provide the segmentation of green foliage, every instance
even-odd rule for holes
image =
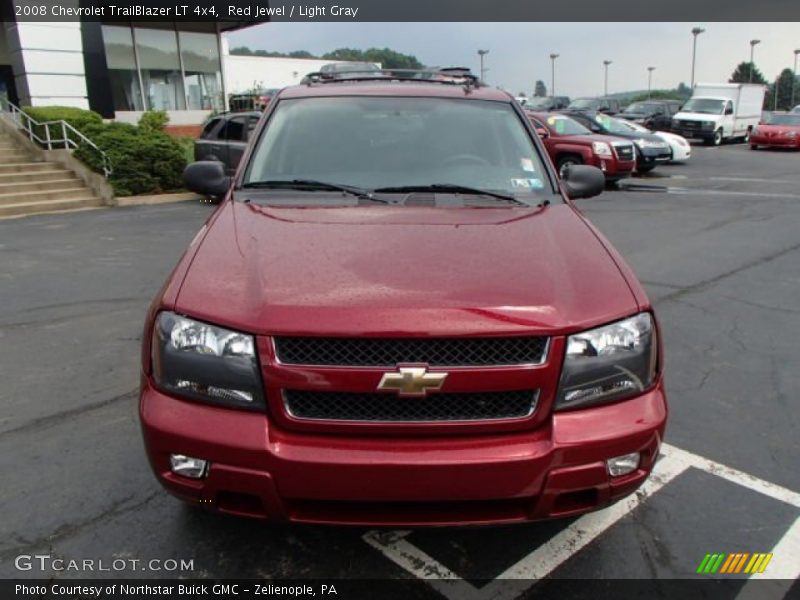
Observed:
[[[534,97],[543,97],[547,96],[547,88],[545,84],[542,80],[538,80],[535,82]]]
[[[116,195],[122,196],[142,194],[152,194],[177,190],[182,188],[182,173],[189,160],[183,143],[168,134],[145,127],[116,122],[114,123],[93,125],[84,132],[93,142],[107,154],[113,167],[113,172],[109,179]],[[88,145],[80,145],[73,154],[95,171],[102,172],[102,164],[98,155]]]
[[[425,67],[415,56],[402,54],[387,48],[372,48],[364,50],[349,48],[340,48],[324,54],[320,56],[316,56],[309,52],[302,50],[286,53],[262,50],[253,50],[246,46],[239,46],[230,50],[231,55],[277,57],[292,58],[320,58],[325,60],[338,61],[374,62],[381,64],[384,69],[419,69]]]
[[[792,87],[795,87],[794,98],[795,96],[795,103],[800,96],[800,86],[795,79],[792,69],[786,67],[780,74],[776,82],[769,85],[766,94],[763,109],[770,110],[784,111],[793,109],[792,96]],[[776,96],[776,86],[777,88],[777,99]]]
[[[652,90],[649,94],[646,92],[635,95],[629,101],[630,103],[635,102],[651,100],[675,100],[683,102],[688,99],[689,96],[680,94],[677,90]]]
[[[729,83],[751,83],[766,84],[767,82],[760,70],[756,67],[754,63],[746,62],[741,62],[736,68],[729,79]]]
[[[169,122],[169,117],[166,111],[156,110],[149,110],[151,111],[144,112],[140,118],[138,123],[139,127],[149,131],[163,131]]]
[[[86,128],[103,122],[101,115],[92,111],[74,107],[60,106],[53,106],[35,107],[27,106],[22,109],[35,120],[40,123],[64,120],[74,128],[83,133]],[[49,127],[51,139],[63,139],[63,133],[60,128]],[[47,135],[46,128],[42,126],[36,126],[33,131],[40,139],[45,140]],[[71,132],[67,131],[67,137],[78,144],[79,138]]]

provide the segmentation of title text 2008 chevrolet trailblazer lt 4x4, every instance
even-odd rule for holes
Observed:
[[[507,93],[484,86],[465,71],[359,74],[337,79],[317,75],[276,95],[257,127],[235,177],[228,179],[218,162],[193,163],[184,175],[190,189],[225,199],[194,240],[152,305],[145,327],[140,413],[147,453],[158,480],[177,497],[227,513],[298,522],[397,525],[508,523],[564,516],[598,509],[634,491],[652,471],[664,433],[667,411],[663,385],[660,336],[650,303],[634,275],[604,237],[576,209],[569,198],[596,196],[603,187],[603,173],[591,166],[573,166],[559,179],[527,117]]]

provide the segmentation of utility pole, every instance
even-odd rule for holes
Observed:
[[[798,55],[800,55],[800,49],[794,49],[794,65],[792,86],[791,93],[791,104],[792,109],[795,105],[795,89],[797,86],[797,69]]]
[[[657,67],[651,66],[647,67],[648,71],[648,100],[650,99],[651,95],[652,74],[653,70]]]
[[[555,96],[555,61],[559,56],[559,54],[552,53],[550,54],[551,64],[551,85],[550,96],[553,97]],[[796,71],[796,65],[795,68]]]
[[[613,61],[608,60],[604,60],[603,63],[605,69],[604,82],[604,96],[608,96],[608,67]]]
[[[754,47],[761,42],[760,40],[754,39],[750,41],[751,52],[750,53],[750,68],[749,81],[751,84],[753,80],[754,62]]]
[[[485,76],[484,60],[484,56],[489,53],[489,50],[482,50],[480,49],[477,51],[480,58],[480,80],[483,81]]]
[[[693,91],[695,79],[695,68],[696,50],[697,36],[705,32],[705,29],[696,27],[691,30],[691,32],[693,35],[693,44],[692,61],[691,78],[691,82],[690,86]]]

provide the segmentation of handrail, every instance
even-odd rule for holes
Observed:
[[[30,140],[50,150],[63,145],[64,149],[73,150],[84,144],[93,149],[101,159],[104,176],[108,178],[113,172],[113,168],[107,154],[86,136],[67,122],[63,120],[39,122],[34,119],[24,111],[4,97],[0,96],[0,105],[4,118],[26,133]],[[43,138],[35,130],[44,127]],[[61,137],[54,137],[51,128],[60,133]]]

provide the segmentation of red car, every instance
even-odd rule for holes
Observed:
[[[630,141],[612,136],[595,134],[578,122],[562,114],[527,112],[528,116],[542,139],[549,155],[561,176],[566,168],[576,164],[587,164],[600,168],[608,181],[615,181],[630,176],[636,165],[636,154],[634,146]]]
[[[505,523],[572,515],[601,508],[635,491],[653,468],[665,430],[667,407],[663,384],[661,338],[651,304],[634,275],[608,241],[574,208],[571,198],[599,195],[605,182],[599,169],[575,165],[559,179],[534,129],[511,97],[468,76],[431,78],[391,73],[355,81],[325,80],[282,90],[270,104],[233,179],[215,162],[194,162],[184,173],[188,188],[225,199],[198,233],[151,306],[144,327],[139,418],[149,459],[160,484],[182,500],[226,513],[294,522],[400,526]]]
[[[759,124],[751,133],[749,142],[751,149],[755,150],[761,147],[776,147],[800,149],[800,114],[782,113],[774,113],[766,121]]]

